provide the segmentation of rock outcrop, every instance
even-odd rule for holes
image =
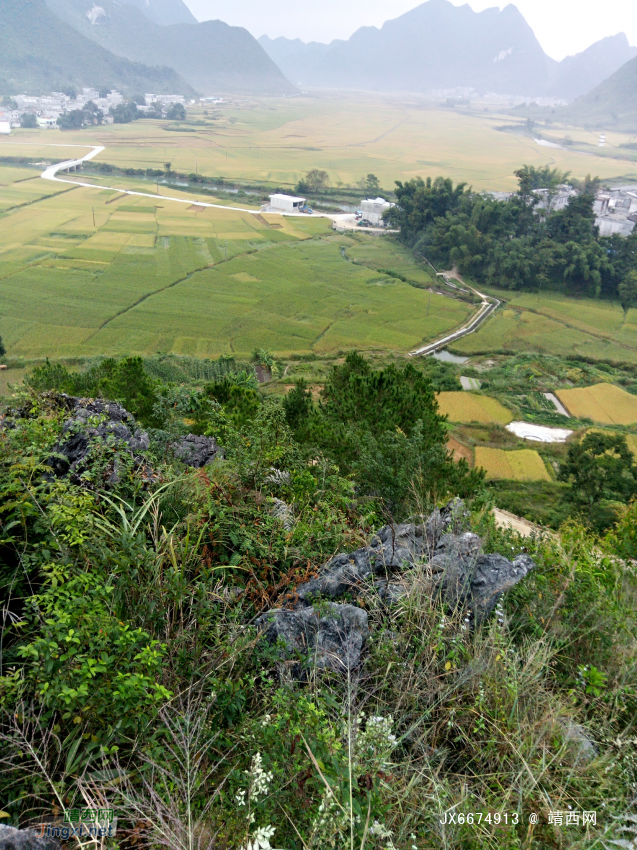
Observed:
[[[359,667],[362,650],[369,633],[367,612],[356,606],[344,604],[325,603],[321,606],[301,608],[297,610],[277,609],[262,615],[257,621],[257,627],[264,630],[266,639],[272,644],[279,644],[282,662],[287,665],[293,678],[304,678],[309,665],[319,670],[331,670],[343,673]],[[306,664],[297,659],[305,655]]]
[[[60,439],[54,447],[48,463],[57,477],[68,475],[73,483],[80,483],[81,475],[87,468],[92,448],[98,443],[111,443],[124,447],[135,460],[138,466],[144,465],[145,461],[141,454],[149,448],[149,438],[147,433],[136,427],[135,419],[124,407],[117,403],[98,399],[79,398],[63,395],[59,398],[72,415],[64,424]],[[116,461],[106,482],[111,484],[116,483],[119,474]]]
[[[367,614],[361,608],[335,602],[346,595],[359,596],[363,590],[373,588],[386,606],[394,605],[408,592],[410,572],[419,565],[429,585],[432,599],[440,599],[449,610],[463,609],[472,627],[481,624],[494,610],[500,596],[524,578],[535,565],[529,555],[521,554],[512,561],[498,554],[484,554],[481,537],[466,531],[467,515],[462,500],[455,500],[441,510],[435,510],[423,524],[405,524],[386,526],[373,537],[369,545],[350,553],[340,553],[327,562],[316,577],[298,586],[294,594],[287,599],[287,606],[262,614],[257,623],[271,643],[278,642],[284,656],[298,659],[299,653],[318,668],[347,669],[357,665],[367,634]],[[298,662],[292,665],[296,673],[300,668]]]
[[[60,845],[58,841],[50,837],[40,837],[36,831],[29,829],[21,830],[5,825],[0,825],[0,850],[60,850]]]
[[[175,457],[187,466],[198,469],[207,466],[212,463],[217,459],[225,457],[224,450],[218,445],[213,437],[189,434],[189,435],[182,437],[172,443],[171,448]]]

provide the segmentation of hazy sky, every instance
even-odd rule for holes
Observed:
[[[314,0],[184,0],[199,20],[219,18],[230,24],[244,26],[257,37],[263,34],[321,41],[329,41],[335,38],[347,38],[359,27],[365,25],[381,26],[384,21],[398,16],[420,4],[415,0]],[[600,38],[625,31],[632,45],[637,45],[637,0],[518,0],[515,4],[525,16],[546,52],[555,59],[581,51]],[[471,0],[470,5],[476,12],[497,5],[501,8],[508,4],[484,0]],[[451,0],[456,5],[464,5],[460,0]]]

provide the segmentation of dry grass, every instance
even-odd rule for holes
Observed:
[[[601,424],[614,425],[629,425],[637,423],[637,397],[614,385],[603,383],[589,387],[564,390],[558,390],[556,394],[572,415],[578,418],[588,418]]]
[[[450,422],[470,423],[475,422],[486,424],[490,423],[505,424],[511,422],[513,417],[510,411],[496,400],[485,395],[481,395],[468,392],[459,391],[457,392],[443,392],[438,395],[438,402],[441,414],[448,415]]]
[[[511,451],[478,446],[475,450],[475,465],[486,470],[488,480],[545,481],[551,480],[544,463],[537,451],[527,449]]]

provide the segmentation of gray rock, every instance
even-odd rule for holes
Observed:
[[[257,619],[257,627],[262,630],[269,643],[280,645],[282,661],[289,663],[291,675],[295,678],[304,678],[309,664],[318,669],[342,672],[355,669],[360,663],[361,653],[369,633],[367,612],[355,606],[327,603],[319,608],[309,607],[295,610],[277,609],[269,611]]]
[[[171,448],[175,457],[187,466],[198,469],[206,466],[212,463],[217,459],[221,459],[225,457],[225,451],[216,443],[215,438],[191,434],[182,437],[171,444]]]
[[[317,577],[297,587],[297,606],[311,605],[313,600],[319,598],[338,599],[348,592],[355,592],[358,586],[374,577],[384,578],[387,582],[392,574],[413,566],[416,562],[433,555],[440,540],[448,529],[460,527],[466,520],[466,512],[462,500],[455,500],[441,510],[436,509],[423,524],[407,523],[384,527],[373,537],[369,545],[353,552],[338,554],[322,567]]]
[[[481,623],[494,609],[500,596],[524,578],[535,565],[528,555],[520,555],[512,562],[500,555],[483,553],[481,538],[471,532],[459,533],[466,523],[466,511],[461,500],[455,500],[441,511],[435,510],[423,525],[404,524],[385,527],[372,538],[370,545],[349,553],[338,554],[322,567],[317,577],[298,586],[293,604],[297,608],[312,605],[318,598],[336,600],[348,592],[356,594],[364,583],[374,583],[386,604],[395,604],[405,593],[405,586],[391,581],[391,577],[419,563],[429,565],[433,585],[432,592],[440,594],[445,604],[451,608],[465,607],[470,610],[473,624]]]
[[[47,463],[52,469],[55,475],[59,477],[68,475],[73,483],[80,483],[81,475],[87,468],[92,447],[97,443],[111,442],[123,446],[135,458],[138,466],[144,466],[144,459],[138,455],[149,448],[149,438],[147,433],[137,428],[134,417],[118,403],[95,399],[78,398],[61,395],[60,399],[73,415],[63,425],[61,437],[53,449]],[[119,474],[116,464],[108,478],[108,483],[116,483]]]
[[[21,830],[5,825],[0,825],[0,850],[60,850],[60,845],[58,841],[53,838],[45,837],[38,837],[39,831],[35,831],[30,829]]]
[[[484,621],[494,609],[500,596],[524,578],[535,565],[528,555],[520,555],[512,562],[499,554],[482,554],[482,540],[476,534],[466,533],[462,535],[445,534],[439,542],[436,552],[430,563],[434,585],[438,588],[445,603],[451,608],[466,607],[471,611],[473,621],[476,625]]]

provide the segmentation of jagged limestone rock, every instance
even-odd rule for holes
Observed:
[[[305,657],[309,665],[321,670],[331,670],[343,673],[359,667],[362,650],[369,633],[367,612],[353,605],[325,603],[321,606],[301,608],[296,610],[278,609],[272,610],[260,616],[256,624],[270,644],[279,644],[281,660],[289,664],[291,675],[295,678],[303,678],[305,674],[304,665],[298,660],[300,655]]]
[[[62,395],[59,398],[72,415],[63,425],[61,438],[53,448],[48,464],[57,477],[68,475],[73,483],[80,483],[81,475],[87,468],[92,446],[97,443],[111,441],[125,447],[128,452],[135,458],[138,466],[144,465],[144,459],[139,455],[150,447],[148,433],[137,428],[134,417],[118,403],[95,399],[79,398]],[[114,467],[107,483],[116,483],[118,476],[118,469]]]
[[[198,469],[204,467],[225,456],[224,450],[218,445],[213,437],[189,434],[189,435],[182,437],[172,443],[171,448],[175,457],[187,466]]]

